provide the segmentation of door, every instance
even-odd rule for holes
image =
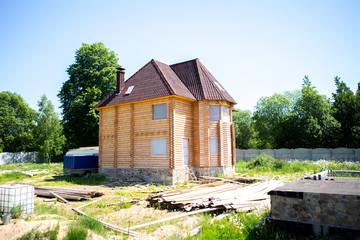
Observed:
[[[184,165],[189,165],[189,150],[188,146],[189,144],[189,140],[187,139],[183,139],[183,151]]]

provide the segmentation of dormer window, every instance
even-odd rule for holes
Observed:
[[[126,90],[125,95],[127,95],[131,93],[134,88],[134,86],[130,86],[129,88],[128,86],[127,92]]]

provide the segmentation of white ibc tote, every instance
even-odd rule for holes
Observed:
[[[27,184],[21,184],[15,183],[17,184],[6,184],[0,185],[0,212],[4,214],[11,213],[12,208],[21,206],[22,211],[23,209],[22,215],[25,215],[33,213],[34,207],[34,186]]]

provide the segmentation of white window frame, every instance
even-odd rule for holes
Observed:
[[[227,106],[223,106],[222,105],[221,110],[222,117],[221,117],[224,122],[231,122],[230,118],[231,116],[230,112],[230,108],[226,107]],[[226,108],[227,112],[223,110],[225,110]]]
[[[209,105],[209,120],[213,122],[215,121],[219,121],[221,118],[221,109],[220,107],[222,106],[218,105]],[[216,113],[218,116],[215,117],[217,118],[214,118],[212,113]],[[219,112],[214,112],[215,107],[216,108],[218,109],[217,111]]]
[[[152,120],[156,120],[167,119],[167,104],[165,103],[161,104],[157,104],[152,106]],[[156,108],[163,107],[165,106],[165,112],[166,110],[165,116],[162,115],[159,117],[155,115],[158,113],[156,109]]]
[[[210,138],[210,142],[209,140],[210,146],[210,154],[219,154],[219,149],[218,138]]]
[[[150,144],[151,150],[151,156],[156,157],[168,156],[167,155],[167,139],[152,139]]]

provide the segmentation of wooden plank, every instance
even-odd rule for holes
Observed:
[[[91,217],[92,218],[99,222],[106,227],[112,230],[120,232],[134,237],[146,237],[149,235],[141,233],[129,230],[130,229],[121,228],[115,225],[113,225],[111,224],[98,219]],[[85,213],[79,209],[77,208],[73,208],[72,210],[78,213],[78,214],[90,217]]]
[[[68,201],[57,194],[51,191],[50,190],[50,194],[51,194],[58,199],[64,203],[68,203]]]
[[[141,228],[156,224],[172,220],[188,216],[200,213],[212,211],[219,210],[216,208],[205,208],[207,209],[202,209],[195,211],[189,212],[167,218],[154,221],[148,223],[142,224],[135,226],[127,228],[131,230]]]

